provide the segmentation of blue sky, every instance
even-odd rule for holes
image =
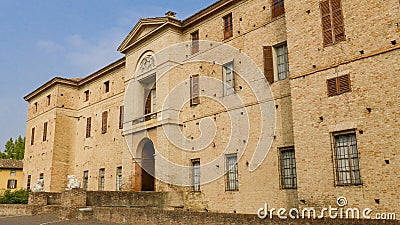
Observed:
[[[115,1],[104,0],[0,0],[0,74],[1,78],[0,87],[0,150],[3,150],[5,142],[11,137],[16,138],[20,135],[25,136],[25,124],[27,117],[27,103],[23,100],[24,96],[55,76],[65,77],[69,78],[86,76],[119,58],[123,56],[116,49],[140,18],[163,16],[169,10],[177,12],[178,19],[184,19],[196,12],[216,1],[217,0],[119,0]]]

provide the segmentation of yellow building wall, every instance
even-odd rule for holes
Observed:
[[[9,179],[16,179],[17,181],[17,186],[15,189],[11,189],[12,191],[21,189],[23,186],[23,174],[22,169],[14,169],[16,170],[16,174],[12,176],[9,174],[11,174],[11,170],[14,170],[12,169],[0,169],[0,194],[3,194],[6,189],[7,191],[7,184]]]

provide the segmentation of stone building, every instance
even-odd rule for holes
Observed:
[[[341,196],[347,197],[348,207],[373,208],[375,212],[399,212],[398,204],[400,183],[399,144],[400,121],[399,102],[400,62],[399,58],[400,6],[397,0],[380,1],[314,0],[301,1],[287,0],[220,0],[182,21],[175,18],[175,13],[169,11],[164,17],[141,19],[117,49],[126,56],[92,74],[78,79],[54,78],[25,97],[29,103],[24,171],[25,184],[43,177],[45,191],[61,191],[67,186],[67,174],[77,174],[86,190],[184,192],[185,208],[190,210],[220,212],[254,213],[266,203],[273,208],[296,208],[337,206],[336,199]]]

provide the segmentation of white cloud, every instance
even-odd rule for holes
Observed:
[[[94,38],[90,36],[90,39],[85,39],[78,35],[77,34],[67,37],[67,42],[69,45],[66,55],[66,58],[72,65],[82,69],[85,72],[89,73],[97,70],[111,63],[119,57],[123,57],[117,52],[117,48],[122,41],[124,37],[123,31],[119,29],[112,29]],[[84,76],[90,74],[80,74]]]
[[[49,53],[55,53],[63,50],[63,47],[60,45],[50,40],[39,40],[36,44],[40,49]]]

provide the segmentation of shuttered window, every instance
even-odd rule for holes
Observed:
[[[108,111],[104,111],[102,114],[102,134],[108,133],[107,132],[107,125],[108,115]]]
[[[229,14],[223,17],[224,23],[224,39],[225,39],[229,38],[233,36],[233,24],[232,13]]]
[[[110,90],[110,83],[111,82],[108,81],[104,82],[104,87],[105,93],[108,93]]]
[[[86,138],[89,138],[91,135],[91,117],[89,117],[87,118],[86,129]]]
[[[196,75],[192,75],[190,78],[190,102],[191,106],[196,105],[200,103],[199,90],[199,76],[198,74]]]
[[[344,22],[342,9],[341,0],[327,0],[320,3],[320,8],[321,12],[322,24],[323,42],[324,46],[335,44],[341,41],[344,41],[345,39]]]
[[[35,128],[34,126],[31,130],[31,145],[34,145],[35,132]]]
[[[47,134],[48,126],[48,122],[46,122],[44,123],[43,136],[43,141],[46,141],[47,139]]]
[[[289,77],[289,69],[288,52],[287,45],[285,44],[278,46],[274,49],[276,49],[277,59],[277,63],[278,71],[277,69],[278,74],[278,78],[279,80],[283,80]]]
[[[124,106],[120,106],[119,122],[119,129],[123,129],[124,112]]]
[[[327,93],[328,97],[332,97],[333,96],[342,94],[347,92],[351,92],[350,77],[348,73],[347,75],[345,75],[333,78],[327,80]]]
[[[17,180],[15,179],[9,179],[7,183],[7,189],[13,189],[17,188]]]
[[[272,18],[279,16],[285,13],[284,6],[284,0],[272,0],[272,4],[271,8],[272,14]]]
[[[268,82],[271,84],[274,82],[274,74],[273,63],[273,59],[272,46],[263,46],[263,50],[264,68],[264,75]]]
[[[196,31],[191,34],[192,42],[192,54],[194,54],[198,52],[199,50],[199,31]]]
[[[230,62],[223,65],[223,72],[224,90],[224,95],[229,95],[234,93],[234,86],[235,82],[234,81],[234,65],[233,61]]]
[[[84,92],[85,96],[85,101],[89,101],[90,95],[89,90],[87,90]]]

